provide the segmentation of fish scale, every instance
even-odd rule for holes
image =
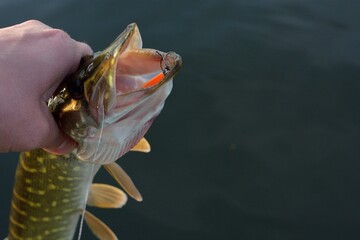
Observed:
[[[21,153],[20,162],[17,168],[16,173],[15,183],[13,191],[13,199],[11,204],[10,219],[11,223],[9,236],[15,239],[71,239],[75,231],[80,214],[86,199],[86,193],[88,186],[92,179],[88,179],[98,170],[99,166],[96,166],[94,170],[92,164],[82,162],[77,160],[74,154],[60,156],[51,154],[41,149],[38,149],[33,151]]]

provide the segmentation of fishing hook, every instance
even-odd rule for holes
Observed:
[[[160,63],[160,67],[164,75],[166,75],[170,70],[170,65],[167,61],[166,58],[169,53],[163,54],[161,52],[157,51],[155,52],[159,55],[160,55],[161,58]],[[162,63],[164,63],[165,67],[164,68]]]

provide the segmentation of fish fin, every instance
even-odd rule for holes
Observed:
[[[148,141],[144,138],[142,138],[131,150],[131,151],[135,151],[140,152],[147,153],[151,151],[151,147]]]
[[[143,199],[140,193],[129,176],[128,177],[127,173],[115,162],[112,163],[103,165],[105,168],[109,173],[122,187],[131,197],[140,202],[143,200]]]
[[[105,184],[101,184],[93,183],[95,184],[91,184],[89,191],[88,199],[87,201],[87,205],[95,207],[104,208],[120,208],[126,204],[127,200],[127,195],[121,190],[113,186]]]
[[[116,236],[110,228],[103,222],[92,214],[90,212],[86,211],[84,217],[85,221],[92,232],[98,239],[103,240],[118,240],[117,236]]]

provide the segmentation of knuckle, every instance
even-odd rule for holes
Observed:
[[[42,22],[37,20],[32,19],[22,23],[24,25],[29,28],[34,29],[40,30],[41,29],[49,29],[50,27]]]
[[[72,39],[65,31],[58,29],[49,29],[47,31],[49,43],[53,48],[54,49],[56,49],[57,53],[61,55],[59,56],[65,56],[65,59],[67,55],[72,52],[73,43]]]
[[[60,29],[48,29],[47,32],[48,36],[53,42],[61,44],[66,43],[70,40],[70,36],[64,31]]]
[[[29,20],[23,23],[36,26],[41,26],[45,25],[41,22],[37,20],[32,19],[30,20]]]

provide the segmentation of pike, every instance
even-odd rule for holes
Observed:
[[[146,152],[150,151],[150,145],[143,137],[156,117],[162,110],[165,100],[171,92],[173,78],[182,65],[181,57],[173,52],[166,53],[151,49],[143,49],[141,37],[136,24],[130,24],[109,47],[102,51],[83,58],[77,71],[62,83],[48,102],[48,106],[61,129],[78,143],[77,149],[67,155],[55,155],[40,149],[21,153],[16,173],[10,212],[9,240],[73,239],[81,215],[84,214],[85,221],[98,239],[117,239],[116,235],[100,220],[85,210],[85,203],[91,206],[106,208],[120,208],[127,202],[127,195],[116,187],[104,184],[91,184],[94,176],[102,165],[107,170],[131,197],[138,201],[142,201],[142,197],[127,174],[115,161],[130,150]]]

